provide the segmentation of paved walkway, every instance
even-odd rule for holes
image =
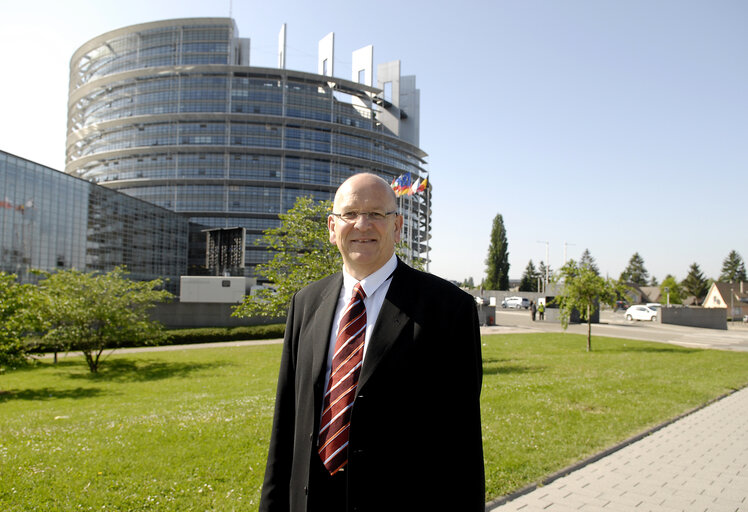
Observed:
[[[687,511],[748,512],[748,388],[745,388],[675,421],[651,434],[560,478],[507,502],[488,504],[485,510],[498,512],[583,511],[654,511],[658,512]]]

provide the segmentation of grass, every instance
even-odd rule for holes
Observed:
[[[256,510],[268,442],[280,345],[112,355],[97,375],[90,375],[83,359],[67,359],[56,366],[48,363],[0,375],[0,441],[0,509],[9,511],[48,510]],[[748,353],[687,349],[663,344],[595,337],[592,353],[585,353],[585,336],[552,333],[527,335],[497,335],[484,337],[483,425],[488,499],[506,494],[659,423],[748,384]]]

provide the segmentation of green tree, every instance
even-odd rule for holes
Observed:
[[[509,258],[507,238],[502,215],[498,213],[494,218],[492,228],[488,254],[485,262],[487,266],[487,274],[484,285],[487,290],[509,290]]]
[[[31,285],[22,285],[18,283],[16,275],[0,272],[0,373],[7,367],[14,367],[26,363],[25,352],[24,335],[27,329],[27,323],[26,314],[33,289]]]
[[[560,321],[565,330],[568,326],[572,311],[577,311],[587,322],[588,327],[587,338],[587,351],[592,351],[591,338],[591,317],[597,310],[599,302],[613,306],[619,295],[625,293],[625,288],[617,282],[611,279],[607,279],[595,274],[593,270],[587,266],[578,265],[574,260],[569,260],[559,271],[553,280],[561,290],[552,301],[559,306]]]
[[[157,289],[162,286],[162,280],[144,281],[135,281],[127,278],[124,267],[119,267],[107,273],[84,273],[74,270],[66,270],[53,273],[41,272],[46,278],[39,282],[35,312],[43,333],[42,342],[66,350],[82,351],[92,374],[98,371],[102,353],[107,349],[112,349],[129,344],[158,344],[168,338],[160,323],[149,320],[148,312],[156,303],[171,298],[172,294],[165,290]]]
[[[675,276],[668,274],[660,285],[660,289],[661,297],[664,297],[667,302],[668,298],[669,293],[669,304],[682,304],[683,300],[683,292],[680,285]],[[669,290],[666,292],[666,288]]]
[[[622,273],[619,279],[620,281],[633,283],[642,286],[646,286],[648,282],[649,274],[644,265],[644,261],[637,251],[635,252],[630,259],[628,264]]]
[[[545,282],[546,276],[547,274],[549,282],[553,280],[553,272],[552,268],[548,265],[548,266],[541,260],[538,267],[538,273],[543,281]]]
[[[740,254],[733,249],[723,261],[722,269],[719,279],[720,282],[728,282],[730,283],[747,281],[745,264]]]
[[[589,249],[585,249],[580,259],[579,266],[583,267],[587,267],[596,275],[600,275],[598,267],[594,258],[590,253]]]
[[[292,208],[287,213],[279,215],[282,224],[278,227],[266,230],[261,242],[275,252],[272,259],[256,268],[257,275],[271,283],[272,287],[259,290],[256,294],[245,296],[243,302],[234,308],[232,315],[238,317],[261,316],[277,318],[285,315],[294,294],[308,284],[340,270],[342,266],[342,259],[336,246],[330,243],[326,220],[332,209],[332,203],[328,201],[316,202],[310,197],[299,197]]]
[[[694,296],[699,304],[700,304],[708,292],[709,284],[708,280],[706,279],[697,263],[694,263],[690,266],[688,274],[685,279],[681,283],[681,287],[686,296]]]
[[[519,291],[538,292],[538,280],[539,274],[534,265],[531,259],[523,273],[519,287]]]
[[[475,288],[474,281],[473,277],[471,276],[464,280],[461,286],[465,288],[471,288],[469,289]]]

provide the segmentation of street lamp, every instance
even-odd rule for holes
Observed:
[[[669,287],[665,287],[664,290],[666,292],[667,296],[667,306],[669,309],[670,304],[669,297],[669,291],[670,291]]]
[[[564,265],[565,265],[567,261],[567,246],[571,245],[572,246],[576,245],[576,244],[565,242],[564,243],[564,259],[563,257]]]

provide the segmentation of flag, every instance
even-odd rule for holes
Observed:
[[[419,191],[419,189],[421,182],[420,178],[418,178],[412,185],[408,191],[408,195],[413,195]]]
[[[14,208],[13,204],[11,203],[7,197],[6,196],[4,201],[0,201],[0,207],[5,208],[11,209]]]
[[[409,172],[405,174],[401,175],[392,182],[391,186],[394,191],[398,197],[407,194],[411,186],[411,176]]]
[[[425,178],[421,183],[417,190],[417,192],[421,192],[425,190],[426,190],[427,186],[428,178]]]
[[[23,204],[16,206],[15,207],[16,210],[21,212],[21,214],[24,214],[26,209],[34,208],[33,203],[33,199],[29,199]]]

